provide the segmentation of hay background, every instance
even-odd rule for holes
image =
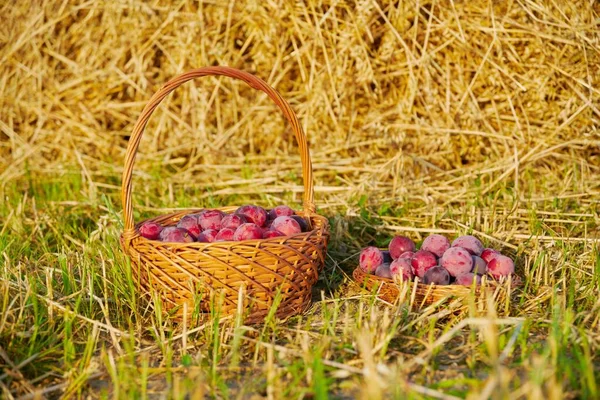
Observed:
[[[32,5],[7,3],[0,9],[0,182],[27,185],[26,174],[34,173],[54,179],[71,172],[82,173],[85,194],[93,201],[102,193],[117,194],[128,134],[145,103],[161,84],[182,71],[205,65],[227,65],[251,71],[274,85],[295,108],[307,132],[315,170],[316,200],[321,207],[347,205],[351,197],[370,192],[377,203],[411,201],[427,205],[470,200],[509,186],[508,197],[542,202],[564,197],[592,206],[598,194],[600,94],[600,6],[595,1],[428,1],[410,2],[366,1],[182,1],[176,2],[92,1],[36,1]],[[291,132],[273,105],[246,87],[227,80],[206,79],[176,91],[151,120],[141,145],[133,188],[142,200],[147,182],[159,175],[165,188],[181,185],[213,188],[213,194],[301,192],[300,167]],[[244,174],[244,162],[260,173]]]

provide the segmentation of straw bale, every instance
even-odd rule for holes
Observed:
[[[600,94],[599,4],[592,1],[373,1],[193,1],[163,2],[102,1],[41,1],[4,3],[0,30],[0,174],[3,186],[32,172],[53,175],[71,170],[82,171],[89,186],[116,182],[120,171],[129,133],[145,102],[168,79],[193,67],[225,64],[252,72],[274,85],[294,107],[307,133],[314,162],[317,202],[343,203],[351,194],[378,193],[380,198],[446,201],[455,196],[470,198],[475,177],[481,175],[483,190],[493,190],[499,185],[513,185],[525,196],[598,193]],[[141,145],[136,172],[139,188],[157,163],[164,166],[163,180],[171,184],[217,185],[242,179],[241,168],[246,163],[265,181],[246,186],[247,192],[265,189],[300,191],[299,183],[288,179],[291,173],[300,174],[299,160],[290,130],[271,103],[242,84],[223,79],[208,79],[187,85],[172,95],[151,120]],[[576,164],[583,184],[573,188],[563,184]],[[526,174],[534,171],[547,177],[543,186],[532,185]]]

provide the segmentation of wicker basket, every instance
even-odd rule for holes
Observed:
[[[482,284],[475,287],[458,285],[429,285],[421,283],[416,279],[410,282],[401,282],[366,273],[358,265],[353,272],[353,278],[357,284],[372,292],[376,291],[377,297],[386,302],[393,303],[400,297],[406,298],[410,303],[418,308],[424,307],[440,301],[456,299],[466,301],[474,294],[475,300],[484,300],[486,293],[492,296],[495,302],[501,302],[515,293],[522,285],[521,280],[517,275],[513,275],[508,279],[500,282],[486,279]]]
[[[275,317],[284,318],[303,312],[311,302],[311,289],[323,267],[329,235],[329,226],[326,218],[316,214],[313,198],[312,166],[305,136],[296,115],[281,95],[262,80],[246,72],[227,67],[205,67],[187,72],[175,77],[154,94],[142,112],[134,127],[126,154],[122,182],[122,199],[125,225],[121,238],[122,248],[131,260],[132,274],[142,292],[147,295],[157,294],[163,309],[170,312],[175,319],[182,319],[184,310],[193,311],[209,312],[211,299],[222,299],[220,315],[231,315],[237,310],[244,311],[244,323],[261,323],[273,305],[277,305]],[[305,218],[309,227],[308,231],[291,236],[234,242],[192,243],[166,243],[141,237],[137,229],[144,221],[134,224],[131,191],[132,172],[136,154],[143,131],[154,110],[169,93],[184,83],[195,78],[215,75],[240,79],[253,88],[265,92],[281,110],[293,129],[299,148],[303,171],[303,211],[297,214]],[[200,210],[187,210],[150,219],[167,226],[176,224],[182,216]],[[238,207],[225,207],[219,209],[226,212],[234,211]]]

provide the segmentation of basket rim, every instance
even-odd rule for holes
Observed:
[[[317,227],[305,232],[301,232],[296,234],[276,237],[272,238],[252,239],[240,241],[197,242],[168,242],[157,240],[148,239],[142,236],[139,232],[139,227],[146,222],[166,218],[167,220],[181,215],[182,216],[198,211],[207,210],[207,208],[196,209],[196,208],[180,210],[176,212],[160,215],[142,220],[134,225],[134,233],[129,237],[129,241],[144,242],[151,244],[177,245],[179,247],[184,246],[201,249],[213,246],[216,244],[235,244],[236,246],[249,245],[254,248],[256,244],[266,242],[279,243],[282,239],[287,240],[294,238],[306,237],[321,233],[329,233],[329,221],[326,217],[316,213],[312,213],[307,216],[298,213],[294,210],[295,214],[304,218],[319,219],[322,223],[320,227]],[[220,207],[209,208],[212,210],[219,210],[233,208],[237,208],[237,206],[224,206]],[[119,236],[124,240],[126,234],[123,230]]]
[[[399,281],[389,278],[380,277],[366,272],[361,269],[360,266],[356,266],[352,273],[353,280],[359,284],[368,281],[379,281],[384,285],[398,288],[403,284],[417,285],[417,290],[426,290],[445,291],[449,292],[456,291],[464,291],[464,289],[472,289],[472,285],[462,285],[450,284],[446,285],[426,284],[420,282],[418,277],[415,276],[413,280],[405,282]],[[492,278],[488,279],[487,275],[485,278],[485,284],[474,285],[476,288],[485,287],[495,287],[508,284],[509,279],[503,279],[499,281]],[[510,274],[510,286],[514,288],[523,286],[522,279],[518,274]],[[355,275],[364,275],[361,282]]]

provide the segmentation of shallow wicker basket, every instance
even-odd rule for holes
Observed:
[[[466,301],[474,294],[473,298],[477,300],[485,300],[485,294],[491,295],[495,302],[500,302],[516,293],[515,289],[521,288],[522,284],[520,277],[514,274],[503,281],[486,280],[476,287],[457,285],[429,285],[420,283],[416,280],[409,282],[401,282],[366,273],[358,265],[353,272],[353,278],[357,284],[372,292],[376,293],[377,297],[386,302],[393,303],[401,296],[405,298],[418,308],[424,307],[440,301],[457,299],[461,301]]]
[[[162,309],[170,312],[175,319],[182,319],[185,309],[188,316],[193,311],[210,312],[212,299],[221,299],[220,316],[231,315],[237,310],[243,311],[245,323],[260,323],[276,303],[276,318],[285,318],[302,312],[310,305],[311,289],[323,267],[329,235],[329,226],[326,218],[316,214],[313,199],[312,167],[306,139],[296,115],[281,95],[262,80],[246,72],[231,68],[217,66],[192,70],[175,77],[154,94],[142,112],[134,127],[126,154],[122,182],[122,198],[125,227],[120,239],[122,247],[131,260],[132,275],[142,293],[159,299]],[[134,225],[131,180],[136,153],[145,127],[154,110],[169,93],[184,83],[195,78],[212,75],[225,76],[242,80],[255,89],[265,92],[281,110],[293,129],[299,148],[303,171],[303,211],[296,213],[305,218],[309,227],[308,231],[291,236],[235,242],[230,241],[207,243],[168,243],[146,239],[140,235],[137,229],[145,220]],[[195,208],[149,219],[165,225],[175,225],[183,215],[200,211]],[[226,212],[233,212],[237,207],[225,207],[219,209]]]

